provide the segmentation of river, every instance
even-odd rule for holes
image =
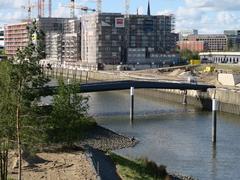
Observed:
[[[137,89],[135,99],[135,113],[134,126],[130,128],[129,121],[129,92],[124,91],[93,93],[89,94],[90,98],[89,104],[90,108],[89,113],[94,116],[99,124],[116,132],[135,138],[141,142],[133,148],[122,149],[115,152],[131,158],[135,158],[146,157],[160,164],[166,165],[169,172],[177,172],[186,175],[190,175],[201,180],[217,180],[240,179],[240,145],[239,141],[240,133],[240,120],[239,116],[222,113],[218,115],[218,129],[217,144],[215,148],[211,142],[211,112],[202,111],[193,107],[164,101],[160,99],[153,98],[147,94],[139,94]]]

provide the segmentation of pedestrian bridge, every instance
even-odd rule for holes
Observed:
[[[79,93],[84,93],[97,92],[108,91],[127,90],[133,87],[136,89],[171,89],[188,90],[192,90],[207,91],[207,89],[212,88],[216,88],[215,86],[202,84],[198,84],[171,82],[166,82],[146,81],[142,81],[126,80],[124,81],[116,81],[98,82],[92,83],[80,84],[79,89]],[[58,86],[47,86],[42,89],[42,90],[41,94],[44,96],[57,94],[57,92]]]

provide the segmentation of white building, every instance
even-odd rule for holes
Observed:
[[[181,30],[179,33],[179,41],[181,41],[186,40],[189,35],[198,35],[198,30],[194,29],[190,30],[184,29],[186,30]]]
[[[2,27],[0,27],[0,49],[3,49],[4,47],[4,28]]]

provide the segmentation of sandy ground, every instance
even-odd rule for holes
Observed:
[[[37,156],[38,158],[29,164],[28,165],[25,161],[23,164],[24,165],[23,170],[23,179],[26,180],[93,180],[97,179],[97,176],[88,159],[86,155],[82,152],[77,152],[75,153],[38,153]],[[9,170],[11,173],[10,177],[16,179],[17,179],[17,169],[14,169],[14,171],[11,167]]]
[[[97,179],[96,166],[89,156],[87,156],[85,152],[81,151],[77,151],[61,153],[50,151],[51,153],[47,152],[39,153],[35,156],[30,158],[25,158],[23,161],[23,179],[26,180],[93,180]],[[101,150],[105,151],[119,149],[136,145],[137,141],[127,137],[118,134],[112,131],[99,126],[96,126],[87,133],[85,139],[81,140],[80,143],[75,143],[85,149],[89,149],[91,147]],[[9,157],[9,167],[10,177],[17,180],[17,168],[13,168],[16,164],[16,155],[13,151]],[[98,156],[94,158],[98,160]],[[54,149],[53,147],[49,149]]]

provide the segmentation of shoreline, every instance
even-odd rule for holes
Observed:
[[[71,179],[75,180],[82,179],[90,179],[94,180],[101,179],[108,179],[114,176],[114,179],[120,179],[121,175],[117,170],[117,164],[114,163],[112,158],[105,153],[120,149],[134,147],[140,142],[125,135],[121,135],[113,131],[98,125],[95,126],[95,127],[88,131],[86,135],[82,141],[76,144],[79,148],[75,150],[69,151],[50,151],[37,153],[37,154],[29,159],[24,159],[23,166],[23,178],[27,180],[36,179],[48,179],[54,177],[59,177],[59,180],[64,179]],[[176,173],[169,172],[170,180],[195,180],[195,178]],[[9,177],[16,179],[17,171],[16,167],[13,169],[14,159],[13,155],[10,159],[9,168]],[[135,161],[128,157],[124,157],[133,163]]]
[[[105,156],[106,159],[107,157],[107,161],[114,161],[111,159],[109,160],[109,156],[105,154],[107,153],[105,152],[126,148],[135,147],[139,142],[138,140],[130,138],[125,135],[121,135],[109,129],[103,127],[99,125],[96,126],[96,127],[88,132],[88,134],[80,145],[85,149],[87,148],[87,151],[92,152],[94,152],[94,154],[102,154],[99,156]],[[196,180],[196,179],[190,176],[183,175],[179,173],[173,173],[169,172],[169,176],[174,180]],[[92,159],[95,166],[96,172],[98,171],[98,165],[96,162],[96,160]],[[128,157],[122,156],[123,157],[131,161],[135,161],[134,160]],[[116,168],[116,164],[115,163],[115,167],[112,168]]]
[[[133,138],[125,136],[126,135],[121,135],[109,129],[103,127],[99,125],[95,125],[97,126],[93,128],[88,131],[85,136],[81,141],[80,143],[76,143],[77,145],[83,148],[86,146],[91,146],[92,148],[107,152],[107,151],[111,151],[126,148],[133,147],[137,145],[139,141]]]

